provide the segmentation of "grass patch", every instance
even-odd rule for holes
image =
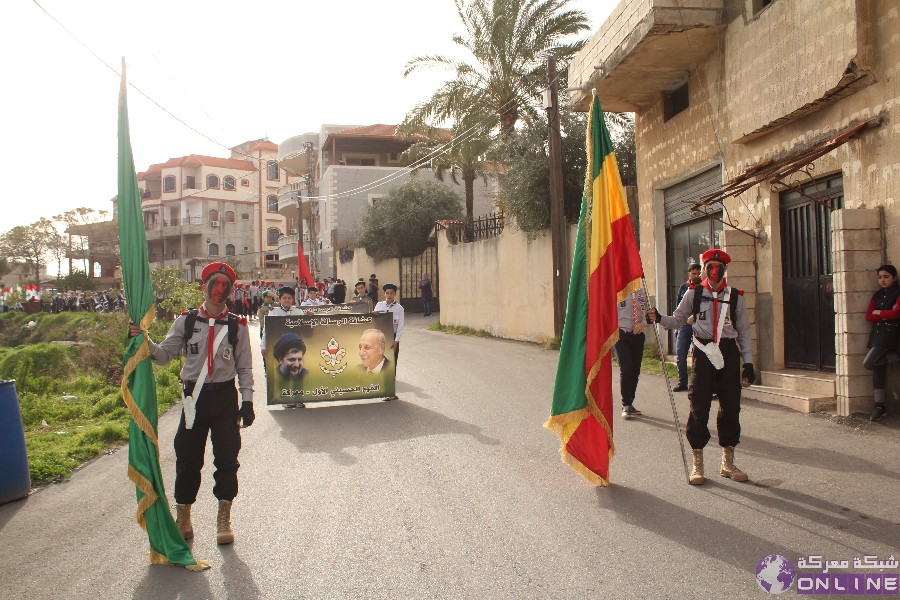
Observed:
[[[463,326],[444,325],[438,321],[436,321],[427,328],[431,331],[436,331],[451,334],[487,338],[493,338],[495,336],[489,332],[482,330],[477,330]]]
[[[65,313],[57,315],[23,315],[19,313],[7,313],[0,316],[0,379],[15,379],[25,436],[32,486],[66,479],[73,469],[102,453],[128,441],[130,417],[122,399],[119,384],[121,377],[121,362],[127,338],[127,318],[122,314]],[[154,366],[157,383],[157,417],[180,399],[181,392],[178,381],[182,360],[176,360],[162,367]],[[162,339],[171,323],[158,323],[157,339]],[[49,344],[53,341],[77,341],[80,345]],[[41,321],[30,327],[26,324],[36,317]],[[24,342],[18,347],[9,347],[7,343]]]
[[[538,344],[540,347],[546,350],[559,350],[561,343],[561,339],[557,337],[552,337]]]

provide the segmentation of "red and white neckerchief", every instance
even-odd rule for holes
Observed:
[[[215,317],[211,316],[206,310],[204,302],[199,311],[199,314],[204,318],[208,320],[209,327],[208,338],[208,354],[207,358],[208,368],[208,376],[212,376],[214,368],[214,329],[216,320],[227,318],[228,312],[227,305],[220,314]]]
[[[716,324],[718,320],[718,296],[719,292],[727,287],[727,282],[723,277],[722,286],[719,291],[713,290],[709,283],[708,278],[702,281],[702,286],[709,290],[713,299],[713,310],[712,319],[709,320],[712,324],[713,336],[713,343],[717,343],[718,333],[718,328]]]

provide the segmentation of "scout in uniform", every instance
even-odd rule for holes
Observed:
[[[205,300],[199,311],[189,311],[176,319],[164,340],[159,345],[148,339],[151,357],[155,363],[163,365],[184,351],[186,359],[181,372],[185,396],[184,409],[174,441],[176,460],[175,496],[178,528],[186,540],[193,537],[191,509],[200,487],[207,437],[211,436],[215,468],[213,494],[218,499],[217,540],[218,544],[230,544],[235,540],[230,521],[231,505],[238,492],[238,454],[241,447],[241,426],[248,427],[254,422],[252,361],[248,327],[246,321],[229,314],[226,303],[236,278],[234,270],[224,262],[212,262],[203,269],[201,277]],[[140,328],[132,325],[129,332],[133,335],[140,334]]]
[[[306,314],[294,304],[295,296],[294,288],[288,286],[284,286],[278,290],[278,296],[279,304],[271,309],[267,316],[298,316]],[[260,344],[261,353],[263,357],[265,366],[265,359],[267,354],[266,335],[264,326]],[[305,404],[301,403],[288,403],[283,405],[286,408],[305,408]]]
[[[704,252],[701,258],[705,279],[688,289],[672,316],[660,315],[656,309],[650,309],[648,317],[651,322],[658,322],[666,329],[678,329],[694,316],[693,329],[692,375],[689,389],[690,413],[686,428],[686,435],[693,451],[693,469],[689,480],[694,485],[704,484],[703,449],[711,438],[708,422],[713,394],[717,394],[719,401],[717,420],[719,442],[723,449],[720,475],[736,481],[747,481],[749,476],[734,465],[734,450],[740,439],[740,424],[739,420],[741,388],[750,386],[755,378],[752,357],[750,324],[742,291],[726,285],[725,270],[731,258],[724,250],[714,248]]]
[[[398,366],[399,348],[399,341],[403,332],[405,319],[405,311],[403,307],[397,300],[397,294],[398,288],[395,284],[387,283],[382,288],[385,296],[385,300],[378,302],[374,308],[374,312],[383,313],[391,313],[394,333],[393,348],[395,370]],[[387,400],[397,399],[397,395],[387,398]]]
[[[620,373],[620,387],[622,399],[622,417],[627,420],[642,413],[633,405],[640,373],[645,341],[644,327],[648,304],[647,297],[642,289],[627,296],[618,306],[618,317],[619,339],[614,348],[619,363]]]

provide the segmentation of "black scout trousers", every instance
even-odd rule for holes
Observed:
[[[735,339],[725,338],[720,341],[719,346],[724,358],[724,367],[719,371],[712,366],[706,354],[697,347],[692,347],[692,378],[689,390],[690,412],[686,427],[686,434],[692,449],[703,449],[711,438],[708,423],[713,393],[717,394],[719,401],[719,408],[717,416],[717,427],[720,447],[737,446],[740,440],[740,424],[739,420],[741,388],[741,355]],[[710,340],[697,340],[707,344]]]
[[[645,333],[635,334],[619,329],[620,340],[615,344],[614,349],[619,362],[620,372],[620,388],[623,406],[633,404],[636,393],[645,343]]]
[[[211,437],[215,469],[213,493],[217,499],[232,501],[238,492],[237,471],[239,467],[238,454],[241,447],[240,429],[238,425],[239,413],[238,392],[232,379],[226,382],[205,383],[196,404],[196,418],[192,429],[186,429],[183,412],[174,441],[176,456],[175,502],[179,504],[194,504],[201,482],[201,471],[204,461],[207,436]],[[185,395],[191,394],[194,382],[185,382]]]

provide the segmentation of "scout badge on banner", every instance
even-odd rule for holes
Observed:
[[[608,485],[610,461],[614,454],[613,433],[613,409],[611,351],[618,339],[617,304],[639,288],[643,271],[627,201],[619,176],[616,158],[599,102],[595,95],[592,103],[587,132],[588,158],[585,191],[578,225],[567,308],[550,417],[544,425],[560,436],[562,459],[590,482],[602,486]]]
[[[268,316],[265,320],[267,353],[266,368],[268,405],[389,397],[395,394],[395,368],[391,347],[393,339],[392,315],[387,313],[347,314],[338,313],[297,316]],[[352,305],[334,305],[333,308]],[[323,306],[313,308],[326,309],[330,307]]]

